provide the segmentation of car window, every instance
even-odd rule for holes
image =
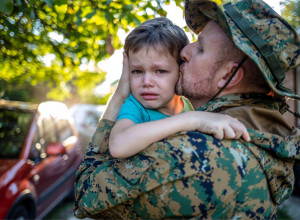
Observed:
[[[51,143],[55,143],[58,142],[57,132],[54,120],[53,119],[50,115],[48,115],[43,117],[42,126],[43,124],[43,135],[45,142],[45,144],[46,146]]]
[[[45,120],[45,119],[43,116],[39,115],[39,117],[37,121],[37,132],[35,135],[35,139],[32,147],[37,148],[37,149],[39,152],[39,160],[46,158],[46,149],[47,145],[46,140],[47,138],[48,143],[51,142],[51,138],[48,138],[48,135],[45,135],[45,133],[44,126],[48,128],[48,130],[51,126],[51,118]],[[56,136],[55,133],[56,132],[54,128],[54,131],[49,134],[50,137],[53,136],[53,132],[54,132],[54,136]],[[50,125],[49,127],[45,126],[46,123],[50,123]],[[54,141],[57,138],[53,138]]]
[[[40,139],[41,141],[39,134],[39,132],[38,129],[34,136],[33,141],[31,146],[29,155],[29,159],[32,160],[36,163],[38,163],[43,157],[43,151],[44,153],[43,147],[40,142],[41,142]]]
[[[100,117],[102,115],[98,112],[88,111],[86,114],[85,124],[89,127],[96,128],[97,125]]]
[[[0,158],[16,159],[21,155],[22,149],[24,143],[32,121],[33,119],[34,113],[30,112],[25,112],[20,110],[14,109],[0,109]]]
[[[69,120],[61,119],[59,120],[57,120],[57,127],[59,138],[60,141],[62,142],[68,138],[69,137],[73,135],[73,133],[70,125],[68,121]]]

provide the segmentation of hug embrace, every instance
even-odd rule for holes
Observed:
[[[284,86],[283,82],[286,72],[300,65],[300,46],[299,37],[294,29],[269,6],[261,0],[241,0],[234,4],[228,3],[222,7],[210,0],[185,0],[185,16],[188,27],[198,35],[197,42],[189,43],[183,31],[166,18],[158,18],[144,22],[130,33],[125,42],[124,51],[123,72],[117,90],[111,98],[89,145],[86,149],[84,159],[77,172],[75,186],[75,200],[74,212],[76,217],[131,219],[142,218],[150,219],[155,218],[254,218],[265,219],[276,218],[278,206],[291,195],[294,183],[293,164],[300,161],[300,131],[285,121],[283,114],[288,108],[285,97],[300,99],[300,97]]]

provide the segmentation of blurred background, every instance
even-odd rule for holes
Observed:
[[[186,31],[191,42],[197,37],[186,27],[183,11],[184,5],[184,0],[157,0],[147,1],[125,0],[121,1],[109,0],[0,0],[0,99],[33,103],[38,105],[48,101],[56,101],[65,105],[73,119],[70,126],[74,125],[75,133],[70,134],[68,138],[76,136],[80,142],[81,151],[87,145],[109,98],[116,88],[122,69],[122,48],[125,38],[130,31],[144,21],[159,16],[166,16]],[[293,25],[300,33],[300,0],[268,0],[267,3]],[[296,183],[293,196],[280,207],[279,219],[300,219],[300,214],[295,207],[299,207],[300,185],[299,181],[300,175],[299,166],[295,166]],[[65,195],[60,199],[61,203],[55,202],[42,216],[47,219],[67,219],[72,218],[72,210],[73,200],[71,195],[64,200]],[[300,88],[300,72],[299,68],[287,75],[285,84],[299,94]],[[33,168],[42,162],[45,157],[51,157],[53,162],[60,153],[43,152],[36,143],[29,146],[39,151],[39,160],[33,163]],[[285,115],[293,126],[300,126],[300,122],[290,115]],[[288,100],[292,110],[299,112],[300,105],[292,100]],[[7,186],[3,192],[0,187],[0,201],[2,193],[15,192],[14,188]],[[20,157],[25,158],[30,155],[29,150],[23,149]],[[13,104],[15,111],[25,111],[20,104]],[[21,125],[16,123],[15,133],[20,133]],[[31,170],[33,181],[41,182]],[[23,112],[17,121],[25,121]],[[229,1],[216,0],[219,5]],[[0,169],[1,179],[5,169]],[[2,142],[6,136],[1,135]],[[7,165],[8,160],[1,163]],[[43,127],[38,124],[38,119],[36,127]],[[16,202],[12,202],[12,206],[16,205]],[[44,144],[44,138],[40,138]]]

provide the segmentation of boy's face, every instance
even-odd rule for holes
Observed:
[[[152,47],[149,48],[145,47],[134,53],[130,50],[129,55],[130,83],[132,93],[137,100],[145,107],[151,109],[156,109],[166,114],[168,110],[172,108],[176,99],[174,98],[175,92],[175,86],[177,82],[179,74],[179,67],[176,61],[176,59],[167,52],[160,52],[161,50],[156,50]]]

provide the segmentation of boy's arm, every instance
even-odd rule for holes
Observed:
[[[242,137],[248,142],[250,139],[249,135],[244,125],[236,119],[229,116],[215,113],[205,112],[193,111],[180,114],[160,120],[138,124],[136,124],[132,121],[128,119],[122,119],[115,124],[112,130],[109,142],[109,148],[111,156],[118,158],[126,158],[134,155],[143,150],[153,143],[163,139],[170,135],[183,131],[191,131],[196,130],[203,133],[212,134],[215,138],[220,139],[226,138],[227,139],[237,139]]]

